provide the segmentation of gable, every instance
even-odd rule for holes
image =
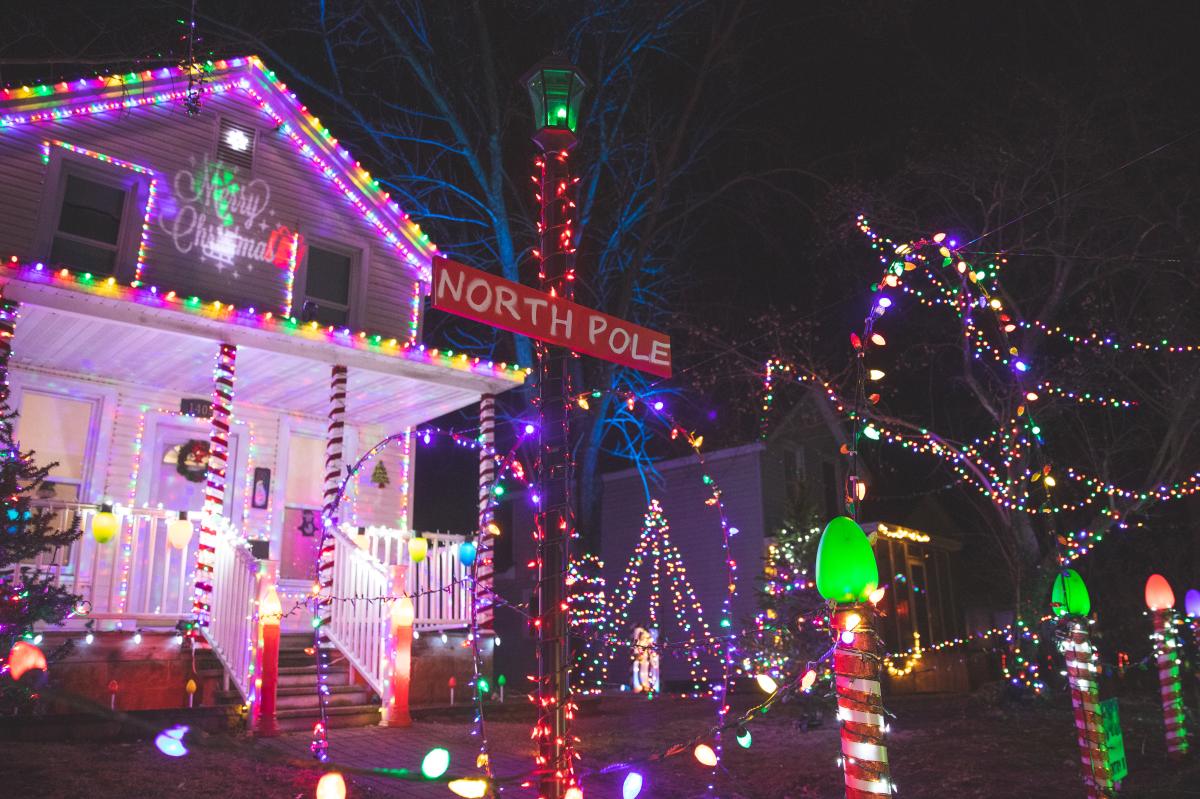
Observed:
[[[298,315],[308,259],[313,247],[353,265],[353,275],[340,287],[352,312],[345,326],[415,342],[433,245],[324,128],[254,57],[214,63],[205,75],[200,114],[190,117],[182,105],[188,87],[182,70],[171,69],[0,92],[0,177],[9,188],[1,199],[0,254],[27,262],[49,260],[66,183],[72,173],[114,185],[127,193],[122,232],[128,239],[112,244],[125,256],[117,280],[287,316]],[[242,150],[231,151],[221,126],[243,132]]]

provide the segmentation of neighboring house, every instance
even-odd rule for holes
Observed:
[[[43,502],[81,516],[90,531],[58,561],[61,580],[89,599],[97,629],[167,626],[192,615],[197,546],[218,539],[208,638],[245,694],[244,629],[225,628],[246,609],[226,604],[248,541],[260,541],[258,556],[276,562],[285,609],[309,593],[314,579],[322,506],[347,468],[384,436],[400,434],[350,484],[340,508],[334,595],[386,591],[386,567],[402,561],[411,526],[411,432],[416,425],[522,383],[526,371],[421,346],[422,314],[436,248],[331,134],[256,57],[213,62],[198,74],[198,96],[184,70],[172,68],[0,91],[0,258],[0,287],[14,331],[9,373],[19,441],[43,462],[57,461]],[[334,602],[332,630],[347,660],[378,693],[381,680],[380,636],[387,623],[375,613],[370,630],[351,631]],[[439,589],[461,577],[452,536],[432,537],[429,560],[409,572],[408,590]],[[436,591],[416,601],[418,629],[465,626],[465,587],[456,582],[452,591]],[[232,373],[227,468],[216,484],[210,442],[223,417],[219,389],[224,368]],[[121,528],[113,541],[97,543],[89,529],[101,503],[114,503]],[[166,528],[179,511],[191,511],[196,532],[182,551],[168,546]],[[226,519],[215,536],[200,527],[207,484]],[[367,527],[369,544],[361,551],[344,532]],[[344,430],[330,424],[339,415],[332,394],[344,394]],[[285,618],[285,631],[309,626],[303,612]],[[379,462],[391,479],[381,489],[370,477]]]
[[[714,509],[705,502],[712,492],[702,477],[709,474],[719,486],[730,524],[738,530],[731,540],[738,581],[731,622],[737,630],[746,627],[756,615],[767,546],[786,521],[790,507],[803,503],[824,520],[842,513],[846,457],[839,455],[839,444],[811,400],[801,400],[765,441],[704,453],[703,464],[693,455],[657,463],[660,483],[649,488],[652,497],[659,500],[710,629],[716,632],[726,584],[719,520]],[[890,651],[909,648],[917,631],[924,645],[961,634],[961,616],[954,597],[953,564],[958,542],[891,524],[870,522],[863,525],[874,542],[882,583],[889,586],[880,627]],[[606,585],[612,597],[639,538],[648,498],[642,476],[635,468],[604,475],[601,539]],[[669,659],[663,664],[665,678],[678,681],[687,676],[686,663]],[[628,616],[635,623],[645,623],[644,590]]]

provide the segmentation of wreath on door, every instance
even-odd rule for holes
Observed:
[[[199,483],[206,479],[208,463],[210,452],[210,443],[206,440],[190,439],[180,446],[176,460],[176,472],[191,482]]]

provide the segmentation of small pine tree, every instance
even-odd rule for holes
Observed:
[[[382,461],[379,461],[374,468],[371,477],[371,482],[381,489],[386,488],[390,483],[389,475],[385,465]]]
[[[741,648],[745,656],[740,666],[749,674],[767,673],[777,678],[800,675],[808,662],[817,658],[831,646],[825,601],[816,590],[814,567],[821,531],[820,520],[803,484],[798,484],[780,530],[769,541],[760,585],[757,590],[759,610],[744,634]]]
[[[571,632],[573,640],[574,664],[571,674],[572,690],[577,693],[599,693],[609,681],[602,653],[612,646],[603,568],[603,562],[593,553],[583,553],[572,559],[567,580]]]
[[[32,500],[56,463],[38,467],[33,460],[34,451],[22,452],[13,435],[13,420],[16,415],[0,404],[0,661],[6,661],[13,646],[18,640],[34,638],[34,624],[60,626],[81,599],[55,583],[54,576],[30,564],[37,556],[71,544],[82,535],[77,517],[67,530],[54,530],[52,524],[55,514],[47,509],[33,507]],[[18,682],[0,679],[0,713],[11,713],[31,706],[36,696],[28,679]],[[47,654],[47,661],[51,663],[66,656],[71,649],[68,643]]]

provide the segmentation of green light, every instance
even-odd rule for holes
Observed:
[[[732,625],[728,618],[722,618],[719,625],[723,628],[728,628]]]
[[[490,692],[490,685],[487,679],[483,677],[480,677],[477,684],[479,693],[485,695]]]
[[[502,485],[497,484],[493,489],[493,493],[497,496],[501,496],[506,492]]]
[[[565,121],[567,117],[567,110],[566,106],[558,106],[555,112],[555,115],[558,120]]]
[[[869,439],[876,441],[880,440],[880,433],[878,429],[872,426],[868,426],[863,429],[863,434]]]
[[[819,542],[816,560],[816,582],[819,593],[826,599],[838,602],[863,602],[878,586],[879,579],[877,563],[869,541],[862,529],[850,518],[842,516],[833,519],[826,527]]]
[[[742,729],[737,733],[736,740],[739,746],[745,749],[750,749],[752,742],[752,735],[748,729]]]
[[[450,753],[445,749],[440,747],[431,750],[426,754],[422,761],[421,768],[422,775],[427,779],[434,780],[439,778],[445,774],[448,769],[450,762]]]

